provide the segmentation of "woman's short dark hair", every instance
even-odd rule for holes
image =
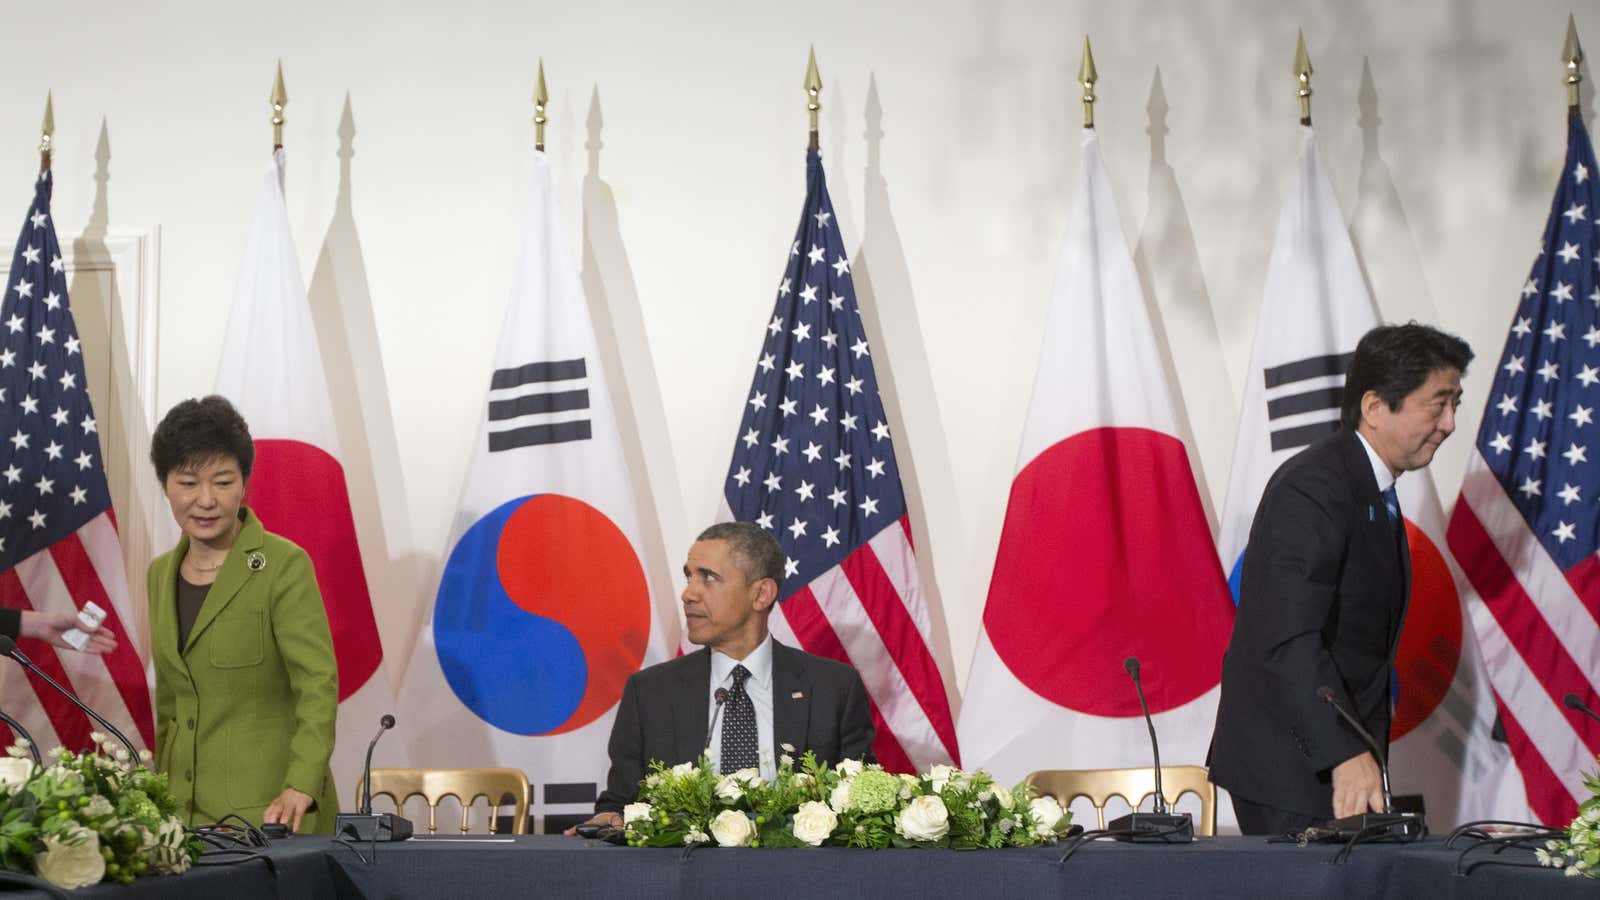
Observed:
[[[164,483],[170,471],[186,466],[196,466],[215,459],[230,456],[237,460],[241,476],[247,479],[251,473],[254,456],[254,447],[247,423],[228,400],[217,394],[198,399],[187,399],[174,406],[159,423],[151,439],[150,458],[159,481]]]
[[[1414,321],[1406,324],[1379,326],[1366,333],[1358,343],[1347,372],[1342,402],[1341,421],[1345,428],[1355,430],[1362,420],[1362,399],[1368,391],[1375,391],[1391,411],[1399,411],[1406,397],[1422,386],[1435,371],[1452,370],[1464,374],[1474,355],[1468,344],[1460,338]]]

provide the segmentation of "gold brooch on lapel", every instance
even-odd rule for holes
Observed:
[[[253,572],[260,572],[266,568],[267,562],[265,555],[259,551],[250,551],[246,557],[246,564],[248,569]]]

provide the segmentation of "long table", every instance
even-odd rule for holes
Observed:
[[[864,851],[830,848],[813,850],[637,849],[557,836],[520,836],[489,842],[418,838],[402,844],[351,847],[317,837],[294,837],[264,851],[272,865],[257,859],[226,867],[205,867],[176,878],[145,878],[130,887],[100,886],[73,893],[73,898],[307,898],[512,897],[536,894],[561,897],[638,898],[727,896],[884,898],[1059,897],[1125,896],[1135,892],[1181,897],[1474,898],[1600,897],[1600,883],[1533,866],[1530,852],[1472,853],[1458,876],[1458,850],[1446,850],[1437,837],[1412,845],[1365,845],[1356,847],[1345,862],[1334,862],[1338,847],[1265,843],[1261,838],[1219,837],[1184,845],[1131,845],[1096,841],[1063,863],[1058,849],[982,851]]]

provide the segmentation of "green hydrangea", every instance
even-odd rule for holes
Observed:
[[[850,803],[853,808],[867,815],[893,811],[898,807],[901,782],[898,776],[887,772],[870,769],[864,771],[854,779],[849,791]]]
[[[161,818],[161,814],[155,803],[141,790],[131,789],[124,793],[117,803],[117,811],[119,815],[143,823],[157,824]]]

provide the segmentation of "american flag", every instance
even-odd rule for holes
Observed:
[[[0,604],[25,610],[73,611],[92,601],[108,613],[104,624],[119,638],[116,651],[100,657],[60,650],[41,641],[24,639],[18,643],[37,665],[132,736],[153,747],[153,724],[146,671],[136,649],[123,559],[114,522],[96,421],[88,393],[83,350],[68,302],[67,273],[51,217],[52,176],[47,170],[39,176],[32,204],[17,241],[0,310],[0,528]],[[88,746],[91,722],[50,687],[8,662],[0,670],[0,705],[29,729],[38,744],[79,749]]]
[[[845,253],[817,150],[808,152],[808,184],[805,206],[764,338],[724,489],[729,514],[736,520],[756,522],[776,535],[788,559],[771,628],[778,640],[857,667],[872,701],[876,737],[873,752],[887,769],[899,772],[922,771],[934,764],[959,760],[955,731],[942,679],[929,648],[929,617],[916,567],[905,496]]]
[[[1506,736],[1525,783],[1530,806],[1546,824],[1565,823],[1573,817],[1578,799],[1587,796],[1580,773],[1593,767],[1600,745],[1600,725],[1562,707],[1564,695],[1572,691],[1593,707],[1600,698],[1600,376],[1600,249],[1596,243],[1600,218],[1600,170],[1580,115],[1570,113],[1568,151],[1538,255],[1521,293],[1448,533],[1448,544],[1484,602],[1472,609],[1473,624],[1489,670]]]

